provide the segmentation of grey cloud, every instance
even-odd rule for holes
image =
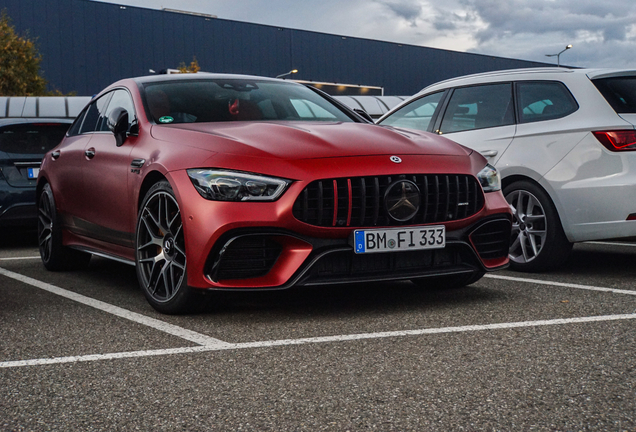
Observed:
[[[599,4],[591,1],[567,0],[557,2],[548,0],[536,0],[531,3],[523,0],[463,0],[461,4],[477,13],[486,24],[487,28],[476,33],[477,40],[481,43],[498,38],[507,33],[518,34],[543,34],[551,32],[564,34],[573,37],[582,32],[598,32],[607,40],[624,40],[629,28],[634,22],[636,15],[636,6],[632,0],[628,1],[619,0],[615,2]]]
[[[419,1],[399,0],[395,1],[379,0],[375,0],[379,3],[383,5],[393,12],[397,16],[413,24],[416,24],[416,20],[419,18],[422,13],[422,7]]]

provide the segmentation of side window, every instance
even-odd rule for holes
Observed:
[[[99,130],[99,123],[104,112],[107,104],[111,94],[106,94],[90,104],[87,110],[81,127],[80,134],[92,132]]]
[[[442,97],[445,92],[439,92],[433,94],[427,95],[412,102],[404,106],[382,121],[381,124],[384,125],[413,129],[424,131],[428,131],[431,120]]]
[[[564,117],[574,112],[578,109],[578,105],[569,91],[561,82],[545,82],[519,82],[516,84],[517,88],[519,117],[520,123],[526,123],[545,120],[550,120]]]
[[[101,130],[105,131],[109,131],[107,120],[110,115],[114,109],[121,107],[125,109],[128,113],[129,123],[130,124],[136,119],[134,107],[132,99],[129,93],[126,90],[120,89],[112,92],[112,97],[105,112],[103,120],[101,126]]]
[[[444,115],[440,129],[441,133],[447,133],[509,125],[514,124],[514,115],[511,83],[504,83],[500,84],[482,85],[455,89],[450,99]]]
[[[80,134],[80,129],[82,125],[85,116],[88,109],[84,109],[84,110],[80,112],[67,132],[68,136],[75,136]]]

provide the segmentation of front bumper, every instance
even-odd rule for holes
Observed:
[[[501,215],[477,223],[464,229],[447,233],[446,246],[441,249],[435,249],[368,254],[355,254],[351,239],[325,239],[302,237],[284,230],[258,229],[239,229],[229,232],[221,238],[209,256],[204,269],[205,277],[218,289],[283,289],[288,287],[358,282],[400,280],[493,270],[507,266],[511,223],[508,217]]]
[[[483,207],[475,215],[445,223],[447,245],[444,249],[359,255],[354,253],[351,239],[353,227],[320,227],[301,222],[293,216],[292,206],[305,185],[300,182],[294,185],[277,201],[268,203],[207,201],[192,187],[188,177],[171,179],[177,184],[185,187],[175,187],[184,226],[185,244],[188,263],[188,285],[195,288],[224,290],[281,289],[297,285],[307,285],[384,280],[399,280],[497,269],[507,266],[511,218],[510,208],[500,192],[485,194]]]

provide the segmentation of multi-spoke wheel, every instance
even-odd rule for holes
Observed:
[[[56,205],[50,185],[47,183],[43,188],[38,199],[38,237],[39,249],[43,264],[49,270],[53,271],[75,269],[86,267],[90,260],[91,254],[86,253],[63,246],[62,241],[62,231],[61,224],[57,215]]]
[[[556,268],[566,260],[572,246],[564,234],[556,209],[547,194],[539,187],[529,181],[518,181],[507,186],[504,190],[504,194],[513,211],[513,221],[511,241],[509,255],[512,267],[517,270],[524,271],[538,271]]]
[[[139,211],[136,233],[136,259],[138,280],[150,304],[159,311],[165,313],[179,313],[187,310],[191,302],[192,293],[187,284],[186,266],[187,262],[182,221],[178,203],[168,182],[163,181],[156,184],[149,190]]]

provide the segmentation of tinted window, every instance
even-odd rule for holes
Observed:
[[[442,133],[456,132],[475,129],[480,129],[514,124],[514,117],[512,97],[512,87],[510,83],[502,83],[504,84],[483,85],[471,87],[459,88],[454,90],[447,106],[440,129]]]
[[[284,120],[341,121],[353,121],[348,115],[313,91],[303,86],[283,81],[278,82],[234,79],[198,79],[145,84],[145,95],[148,117],[159,123],[215,122],[230,121]]]
[[[68,124],[43,123],[41,124],[26,124],[14,125],[0,128],[0,151],[8,153],[19,154],[44,154],[61,142],[69,126]]]
[[[578,109],[578,105],[569,91],[561,82],[518,82],[517,85],[519,121],[523,123],[555,119],[567,116]]]
[[[120,89],[112,92],[112,96],[109,103],[108,107],[105,111],[104,115],[100,122],[100,131],[110,131],[107,120],[110,115],[114,109],[119,108],[123,108],[128,112],[129,118],[129,124],[135,119],[135,112],[131,96],[126,90]]]
[[[80,133],[84,133],[93,132],[100,129],[100,124],[102,119],[105,112],[105,109],[110,98],[111,94],[110,93],[103,96],[98,99],[90,104],[84,118],[81,128]]]
[[[438,92],[418,99],[406,105],[395,112],[381,122],[382,125],[386,125],[414,129],[424,131],[428,131],[431,120],[440,101],[444,92]]]
[[[592,81],[607,101],[617,113],[636,113],[636,77],[613,77],[611,78],[598,79]]]
[[[85,109],[79,114],[71,126],[67,133],[70,137],[71,136],[79,135],[82,124],[85,116],[88,109]]]

